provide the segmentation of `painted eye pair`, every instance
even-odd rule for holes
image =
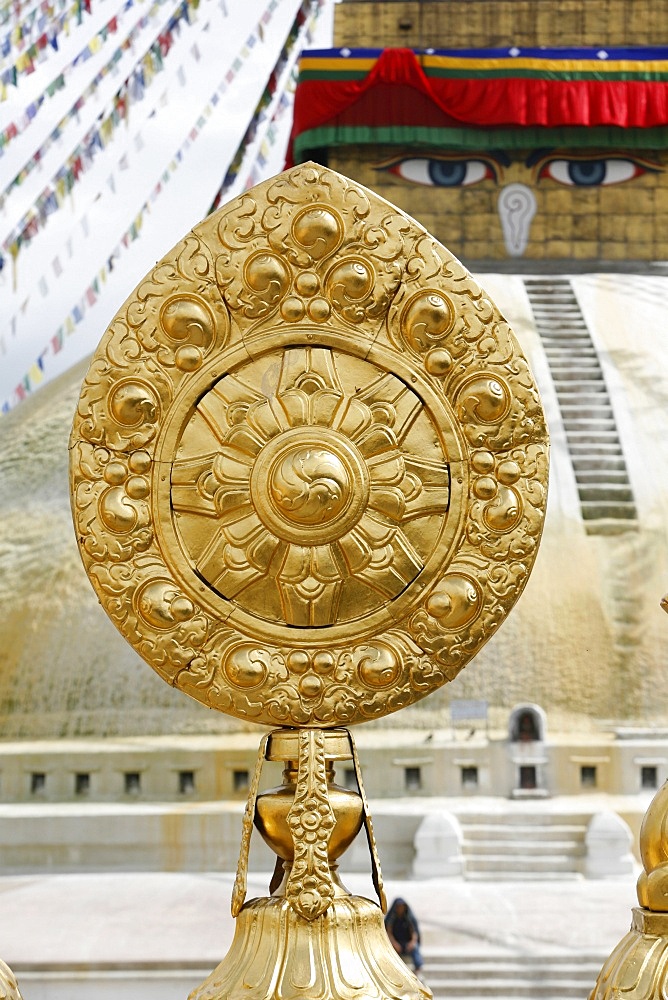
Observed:
[[[531,157],[526,166],[531,168],[536,182],[548,178],[566,186],[594,187],[620,183],[650,172],[657,172],[657,167],[634,158],[622,157],[554,157],[544,156],[538,159]],[[499,182],[502,178],[503,164],[494,159],[485,157],[445,157],[432,156],[403,158],[378,166],[412,183],[438,187],[461,187],[474,185],[484,180]]]

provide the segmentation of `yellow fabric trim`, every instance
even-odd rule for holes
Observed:
[[[300,69],[305,71],[310,70],[318,71],[329,70],[339,71],[352,70],[371,70],[377,61],[377,57],[367,58],[347,58],[343,57],[329,58],[316,58],[302,57],[299,61],[299,65]]]
[[[496,69],[508,70],[514,67],[519,70],[539,70],[555,72],[566,72],[631,73],[640,74],[668,72],[668,61],[620,60],[539,59],[515,57],[497,58],[482,58],[423,55],[420,61],[424,67],[459,69],[491,70]]]

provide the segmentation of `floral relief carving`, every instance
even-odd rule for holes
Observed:
[[[328,857],[328,843],[336,821],[329,799],[325,763],[325,733],[321,730],[305,730],[300,733],[298,770],[294,801],[287,815],[287,820],[294,846],[294,858],[286,887],[286,897],[296,911],[308,920],[313,920],[325,912],[334,898],[334,887]]]

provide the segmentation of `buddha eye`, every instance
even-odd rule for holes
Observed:
[[[538,172],[538,179],[550,178],[564,185],[575,186],[594,187],[621,183],[642,175],[649,171],[656,172],[656,168],[633,159],[617,157],[605,158],[557,158],[544,161]]]
[[[487,179],[497,180],[497,172],[495,166],[490,162],[482,159],[425,157],[405,159],[384,166],[390,172],[410,182],[428,186],[449,187],[471,186]]]

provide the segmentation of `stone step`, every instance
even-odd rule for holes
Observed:
[[[581,502],[607,502],[614,503],[625,502],[633,504],[634,500],[633,494],[630,488],[627,484],[597,484],[581,485],[578,482],[578,491]]]
[[[516,838],[550,840],[569,839],[584,835],[590,816],[586,816],[583,820],[564,823],[545,824],[533,823],[509,823],[504,820],[498,824],[484,823],[468,823],[459,818],[460,824],[465,837],[470,840],[483,839],[512,839]]]
[[[576,431],[580,430],[585,431],[590,428],[594,431],[612,431],[617,438],[617,427],[614,416],[607,416],[603,413],[596,415],[580,414],[572,407],[568,407],[566,412],[561,414],[564,427],[568,428],[570,426]]]
[[[639,526],[636,519],[619,519],[612,517],[607,517],[594,520],[584,520],[584,526],[587,534],[592,534],[608,536],[612,536],[637,530]]]
[[[590,440],[594,442],[607,441],[618,442],[614,421],[608,420],[584,420],[566,419],[563,423],[569,445],[573,443],[579,443],[583,440]]]
[[[544,348],[564,346],[573,343],[575,347],[593,347],[587,326],[579,326],[575,323],[564,323],[560,325],[553,323],[541,325],[537,322],[536,327]]]
[[[563,300],[557,303],[550,302],[546,300],[539,303],[532,300],[531,305],[533,315],[537,326],[559,323],[571,322],[581,325],[585,325],[585,320],[577,303],[572,300]]]
[[[462,849],[465,857],[489,856],[496,854],[500,856],[516,856],[524,857],[542,855],[545,850],[545,844],[542,840],[541,832],[539,842],[522,840],[500,839],[487,840],[477,839],[470,841],[464,839]],[[580,839],[564,840],[549,840],[549,851],[559,854],[579,857],[584,855],[584,829]]]
[[[551,368],[555,368],[559,371],[564,368],[581,368],[583,365],[587,375],[593,370],[595,364],[596,370],[600,370],[598,356],[594,350],[584,346],[579,348],[563,346],[551,346],[545,348],[545,353]]]
[[[553,379],[558,396],[560,396],[560,385],[561,381],[574,382],[573,378],[568,377],[565,373],[576,373],[580,381],[590,381],[600,369],[597,356],[576,356],[571,353],[560,356],[550,355],[548,351],[548,359]]]
[[[593,392],[590,390],[574,389],[566,393],[560,393],[560,407],[562,411],[568,412],[583,408],[590,408],[597,411],[603,408],[609,410],[612,414],[611,404],[607,391],[604,389],[598,392]]]
[[[503,854],[476,854],[472,856],[465,856],[465,868],[467,876],[472,872],[486,872],[495,873],[510,872],[537,873],[575,871],[577,862],[572,856],[560,854],[544,854],[540,856],[522,857],[514,857]]]
[[[572,959],[566,963],[554,963],[549,959],[544,959],[542,965],[523,962],[521,958],[514,960],[497,959],[494,963],[478,963],[475,958],[469,962],[463,961],[435,965],[424,960],[423,973],[429,977],[429,986],[434,984],[445,985],[451,982],[458,985],[462,980],[466,983],[492,977],[497,981],[522,978],[529,982],[539,977],[555,981],[589,980],[592,986],[600,972],[604,959],[597,962],[578,963]]]
[[[572,289],[565,287],[563,289],[555,290],[543,289],[545,290],[532,289],[529,297],[532,308],[539,308],[548,309],[563,306],[580,309],[578,303]]]
[[[536,324],[537,330],[544,347],[556,346],[566,344],[572,341],[575,346],[593,346],[591,340],[588,329],[573,322],[563,322],[565,323]]]
[[[466,872],[466,881],[524,882],[549,881],[549,882],[582,880],[582,876],[579,872],[573,871],[558,872],[552,871],[535,872],[524,870],[506,872],[502,871],[484,872]]]
[[[589,468],[585,467],[575,470],[578,484],[595,485],[603,485],[608,484],[616,486],[621,485],[630,486],[627,474],[624,468],[619,469],[601,468]]]
[[[531,296],[531,305],[534,316],[558,317],[568,315],[581,320],[582,314],[577,301],[570,297],[565,296],[557,299],[546,296],[542,297],[535,296]]]
[[[569,324],[577,327],[581,329],[587,329],[586,323],[582,315],[577,306],[554,309],[545,306],[533,308],[532,310],[538,330],[549,329],[555,326],[565,326]]]
[[[547,350],[557,347],[567,347],[580,348],[585,347],[592,348],[593,346],[587,330],[584,327],[581,331],[570,326],[559,329],[552,327],[545,330],[539,330],[544,348]]]
[[[562,297],[556,300],[552,299],[547,296],[535,296],[531,295],[531,307],[534,315],[552,317],[557,317],[565,314],[583,320],[582,313],[576,300],[571,297]]]
[[[578,393],[588,394],[593,397],[608,396],[607,388],[601,372],[599,376],[586,380],[582,380],[579,384],[573,380],[566,380],[560,388],[560,394],[567,398]]]
[[[442,989],[448,992],[440,994],[438,988],[434,989],[425,975],[425,982],[432,990],[435,997],[447,995],[448,1000],[454,1000],[473,997],[489,996],[499,998],[510,998],[510,1000],[520,1000],[520,998],[545,1000],[554,996],[562,1000],[567,1000],[572,997],[583,1000],[583,982],[579,980],[553,980],[542,978],[538,984],[523,978],[502,980],[490,979],[486,981],[477,981],[467,988],[464,983],[457,983],[456,993],[447,988],[447,984],[442,984]],[[589,986],[589,990],[594,987],[593,981]]]
[[[437,978],[451,972],[456,976],[487,977],[493,971],[498,972],[498,979],[508,971],[515,969],[529,976],[543,975],[548,969],[551,978],[578,978],[579,974],[597,977],[607,957],[604,953],[523,954],[493,954],[430,952],[423,951],[424,969],[431,971]]]
[[[590,332],[584,320],[574,315],[555,314],[551,317],[546,316],[542,319],[534,317],[536,321],[536,327],[542,340],[553,338],[557,339],[571,336],[575,339],[583,339],[592,344]]]
[[[479,966],[493,966],[499,963],[516,962],[520,968],[530,968],[535,965],[541,971],[548,966],[573,965],[577,967],[582,962],[596,966],[599,970],[608,956],[608,951],[591,950],[537,953],[531,952],[511,952],[497,953],[470,951],[457,951],[444,948],[430,947],[422,950],[424,963],[430,963],[437,967],[469,963],[473,961]]]
[[[552,982],[567,982],[580,981],[588,985],[590,991],[597,978],[604,960],[597,967],[594,963],[580,966],[572,963],[562,968],[549,965],[541,972],[534,967],[523,967],[521,962],[503,964],[499,963],[492,966],[476,966],[473,962],[468,965],[446,967],[435,969],[425,963],[423,967],[421,977],[432,990],[448,990],[448,997],[453,992],[470,989],[482,980],[494,979],[498,983],[510,980],[514,981],[521,979],[529,983],[534,982],[538,975]],[[587,993],[582,993],[583,999]]]
[[[541,337],[562,331],[575,331],[587,334],[588,339],[591,340],[588,328],[579,311],[562,310],[551,312],[537,310],[539,311],[534,311],[534,319],[537,330]]]
[[[572,463],[578,480],[587,474],[604,476],[609,475],[627,475],[625,462],[622,454],[578,454],[572,454]]]
[[[623,454],[618,440],[606,442],[591,442],[588,437],[584,436],[581,440],[573,440],[569,441],[569,449],[574,460],[584,460],[591,461],[596,455],[606,460],[610,459],[617,459],[624,462]]]
[[[490,830],[523,827],[529,832],[534,831],[537,826],[549,830],[557,829],[562,830],[586,827],[591,819],[591,812],[584,810],[546,812],[529,806],[525,803],[509,800],[504,811],[496,814],[478,811],[474,808],[460,811],[457,816],[459,822],[463,829]]]
[[[557,325],[552,323],[549,327],[537,327],[545,350],[555,347],[572,345],[576,348],[585,347],[596,350],[586,327],[580,327],[570,322]]]
[[[600,520],[608,518],[624,521],[630,520],[634,522],[637,518],[637,512],[634,504],[630,503],[618,502],[620,503],[597,501],[581,501],[581,507],[584,520]]]
[[[586,443],[597,444],[613,444],[621,450],[618,440],[613,428],[599,428],[597,429],[579,426],[575,427],[565,425],[567,439],[569,446]]]
[[[581,372],[567,365],[563,365],[555,369],[551,367],[552,378],[559,394],[562,391],[561,382],[570,384],[577,382],[581,383],[583,386],[593,381],[598,382],[605,387],[605,383],[601,369],[597,366],[594,370],[588,368],[586,372]]]
[[[569,420],[576,419],[596,421],[605,420],[614,422],[614,416],[611,406],[605,404],[605,402],[595,405],[588,405],[578,402],[565,404],[561,404],[562,417]]]
[[[553,359],[553,363],[550,366],[555,383],[562,378],[568,378],[570,373],[571,378],[591,378],[595,372],[599,372],[600,368],[597,356],[574,360],[561,358]]]
[[[568,357],[572,356],[576,358],[586,357],[598,358],[598,352],[588,337],[554,337],[544,343],[545,352],[549,358],[558,357],[561,353]]]

